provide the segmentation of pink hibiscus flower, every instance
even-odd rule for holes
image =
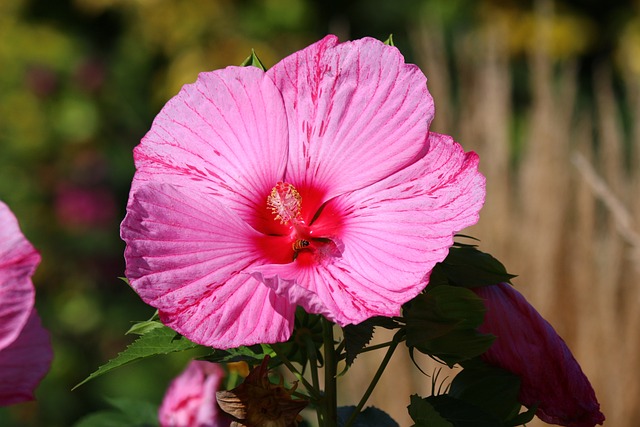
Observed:
[[[591,427],[604,422],[605,417],[600,411],[594,390],[567,346],[553,328],[526,300],[521,294],[508,284],[503,283],[496,285],[473,289],[484,300],[487,310],[483,325],[478,329],[482,332],[494,334],[497,338],[491,347],[482,357],[487,363],[501,367],[521,377],[520,401],[528,408],[538,403],[537,416],[545,422],[571,427]]]
[[[231,67],[201,74],[195,83],[187,85],[161,111],[134,154],[136,170],[121,234],[126,243],[127,278],[144,301],[158,309],[163,322],[193,341],[218,348],[284,341],[291,335],[296,304],[341,325],[355,324],[375,315],[398,316],[401,305],[424,289],[433,266],[446,257],[454,233],[476,222],[485,194],[484,179],[477,169],[477,154],[467,153],[449,137],[428,132],[435,110],[422,73],[415,65],[408,65],[397,49],[370,38],[339,44],[335,36],[328,37],[284,59],[265,73],[256,67]]]
[[[40,261],[40,256],[20,231],[17,220],[6,205],[0,201],[0,407],[34,399],[35,389],[49,369],[52,358],[52,351],[48,334],[42,327],[34,307],[35,291],[31,281],[31,277]]]
[[[165,395],[159,410],[160,427],[229,427],[230,419],[218,406],[216,399],[216,393],[220,387],[225,371],[218,365],[210,362],[194,360],[190,362],[186,369],[172,381]]]

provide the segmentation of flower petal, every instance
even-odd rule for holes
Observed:
[[[536,415],[545,422],[571,427],[591,427],[604,422],[604,416],[600,411],[594,390],[566,344],[553,328],[526,300],[522,295],[511,286],[505,283],[473,289],[484,300],[487,311],[483,325],[478,329],[482,332],[494,334],[497,338],[482,358],[490,364],[501,367],[519,376],[521,380],[520,401],[526,406],[538,405]]]
[[[40,320],[34,308],[30,313],[26,324],[15,341],[7,347],[0,351],[0,406],[10,405],[34,399],[34,391],[50,368],[53,355],[48,332],[42,328]]]
[[[20,230],[17,220],[5,203],[0,202],[0,350],[8,346],[15,340],[27,321],[34,305],[35,293],[31,278],[40,260],[40,256],[31,244],[26,239]]]
[[[477,170],[478,158],[475,153],[465,153],[461,147],[448,136],[431,133],[429,139],[429,150],[426,156],[409,167],[373,185],[335,198],[326,205],[313,228],[318,235],[336,239],[344,248],[340,256],[321,260],[315,264],[303,266],[297,259],[293,264],[256,266],[253,270],[258,278],[282,295],[299,304],[309,311],[323,314],[341,325],[360,322],[374,315],[392,316],[398,315],[402,304],[414,297],[425,287],[430,270],[446,257],[456,232],[477,222],[485,195],[485,179]]]
[[[273,79],[283,96],[289,125],[289,160],[285,179],[300,190],[309,187],[326,189],[325,201],[339,194],[361,188],[388,176],[414,161],[425,148],[425,140],[434,112],[433,101],[426,87],[426,78],[416,66],[404,63],[404,58],[397,49],[372,38],[367,38],[339,44],[335,36],[327,36],[322,40],[284,59],[266,72]]]
[[[216,399],[216,391],[220,388],[224,375],[224,370],[218,365],[210,362],[193,360],[181,374],[172,381],[164,397],[159,410],[159,420],[161,427],[216,427],[229,426],[230,422],[226,415],[219,409]]]
[[[132,189],[139,183],[151,180],[169,183],[192,189],[221,201],[254,226],[256,212],[266,212],[264,200],[275,183],[282,179],[286,162],[288,141],[286,118],[281,96],[271,80],[260,70],[254,67],[229,67],[225,69],[200,74],[196,82],[184,86],[178,95],[169,101],[156,117],[151,128],[134,152],[134,156],[137,170]]]
[[[125,256],[127,262],[126,275],[132,286],[145,302],[159,309],[162,322],[197,343],[222,349],[259,343],[268,343],[287,340],[291,333],[295,307],[244,272],[246,268],[263,261],[255,242],[261,235],[240,219],[237,214],[215,199],[193,196],[184,189],[165,184],[149,183],[139,186],[131,195],[128,211],[121,228],[121,234],[127,245]]]

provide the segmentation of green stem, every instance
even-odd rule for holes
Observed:
[[[286,356],[283,351],[279,351],[278,344],[272,344],[271,347],[276,353],[278,357],[294,376],[302,383],[309,394],[314,400],[319,400],[320,398],[319,392],[318,388],[316,388],[305,379],[301,372],[298,371],[292,363]]]
[[[335,343],[333,333],[333,323],[323,317],[323,342],[325,361],[325,383],[324,398],[326,418],[324,419],[323,427],[337,427],[337,359],[334,345]]]
[[[357,406],[353,412],[344,427],[351,427],[372,393],[376,386],[391,358],[395,350],[399,343],[395,339],[391,342],[382,362],[375,374],[370,384]]]
[[[375,345],[367,347],[359,351],[358,354],[362,354],[368,352],[376,350],[383,348],[387,348],[388,347],[394,343],[394,341],[387,341],[389,342],[382,343]],[[338,360],[342,360],[346,358],[346,354],[343,354],[339,356]]]
[[[320,396],[320,384],[318,372],[318,364],[316,354],[316,349],[315,345],[313,341],[309,335],[305,335],[305,344],[309,362],[310,367],[313,386],[316,391]],[[316,410],[317,420],[318,418],[318,426],[322,425],[322,420],[325,415],[323,406],[322,402],[318,402],[318,406]]]

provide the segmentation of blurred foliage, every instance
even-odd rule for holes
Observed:
[[[14,210],[26,235],[41,252],[43,261],[36,274],[37,306],[52,335],[55,355],[53,368],[37,392],[38,401],[0,409],[1,426],[69,426],[86,414],[110,407],[103,398],[125,396],[159,402],[169,379],[182,370],[186,356],[168,357],[109,374],[72,392],[72,387],[128,345],[132,338],[123,336],[133,320],[148,319],[153,312],[118,277],[124,275],[123,248],[118,227],[123,217],[133,168],[131,151],[149,127],[158,109],[186,83],[194,81],[198,72],[242,63],[253,47],[267,67],[332,31],[344,39],[369,35],[385,40],[392,33],[397,45],[411,62],[411,34],[418,25],[439,26],[452,44],[473,28],[501,25],[510,33],[509,46],[514,57],[533,50],[531,33],[538,6],[532,2],[452,0],[356,0],[349,2],[310,0],[2,0],[0,8],[0,197]],[[609,2],[568,0],[557,5],[549,22],[549,51],[559,58],[577,58],[583,63],[614,58],[621,71],[640,74],[640,20],[636,3],[621,0]]]

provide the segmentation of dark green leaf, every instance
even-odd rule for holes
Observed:
[[[409,413],[414,422],[415,422],[414,427],[454,427],[452,423],[443,418],[427,400],[421,398],[417,395],[411,395],[411,402],[408,408]]]
[[[527,410],[526,412],[521,413],[515,417],[509,420],[505,424],[505,426],[510,427],[520,426],[524,425],[529,422],[533,419],[537,411],[538,405],[535,405]]]
[[[368,407],[358,415],[351,427],[398,427],[398,425],[386,412],[374,407]],[[343,427],[351,417],[356,407],[354,406],[337,407],[338,427]]]
[[[449,250],[448,255],[444,261],[436,265],[432,273],[438,278],[446,277],[449,284],[457,286],[468,287],[476,287],[492,285],[502,282],[508,282],[516,276],[508,273],[503,264],[489,254],[478,250],[475,246],[457,243]]]
[[[357,356],[365,347],[370,341],[373,335],[374,330],[377,325],[389,329],[393,329],[399,327],[398,323],[387,317],[377,316],[368,319],[357,325],[348,325],[343,328],[345,342],[346,358],[347,367],[351,365]]]
[[[493,336],[479,333],[476,328],[482,324],[486,309],[482,300],[471,291],[465,288],[444,285],[434,287],[428,286],[426,292],[421,294],[405,305],[404,315],[406,323],[406,343],[408,347],[413,348],[443,361],[449,365],[477,356],[487,350],[493,341]]]
[[[125,415],[117,411],[112,410],[110,411],[101,411],[90,414],[84,417],[77,422],[73,427],[115,427],[130,426]]]
[[[256,345],[252,346],[242,346],[237,348],[226,350],[220,350],[214,349],[213,353],[200,358],[209,362],[222,363],[238,362],[243,361],[252,364],[258,364],[262,362],[266,353],[261,345]]]
[[[488,366],[482,362],[463,369],[453,380],[448,394],[454,397],[475,405],[504,422],[517,416],[521,408],[518,398],[520,387],[520,380],[518,376],[500,368]]]
[[[107,400],[110,405],[124,414],[133,422],[146,425],[152,425],[157,424],[158,406],[146,401],[136,399],[124,398],[119,397],[117,398],[107,398]]]
[[[123,426],[134,427],[154,427],[158,426],[158,407],[148,402],[121,398],[109,399],[109,403],[115,409],[100,411],[84,417],[73,426],[75,427],[119,427]]]
[[[504,425],[499,419],[485,412],[476,406],[464,401],[448,395],[440,395],[438,396],[430,396],[425,399],[430,403],[435,410],[444,418],[451,423],[453,427],[499,427]]]
[[[374,324],[369,321],[372,319],[368,319],[357,325],[348,325],[343,328],[345,342],[346,360],[347,367],[351,365],[357,356],[371,340],[375,328]]]
[[[298,363],[305,369],[308,362],[312,361],[319,366],[323,366],[323,356],[321,349],[323,343],[322,316],[308,313],[301,307],[297,307],[295,315],[294,329],[290,339],[286,342],[278,345],[279,352],[282,352],[290,360]]]
[[[130,363],[135,362],[144,358],[153,356],[192,349],[200,346],[181,336],[171,329],[163,326],[162,328],[155,328],[141,336],[132,343],[122,352],[118,354],[118,356],[99,368],[87,378],[73,388],[74,389],[85,383],[114,369]]]
[[[253,48],[251,51],[251,55],[244,60],[241,64],[241,66],[253,66],[259,68],[264,71],[266,71],[266,68],[256,54]]]

